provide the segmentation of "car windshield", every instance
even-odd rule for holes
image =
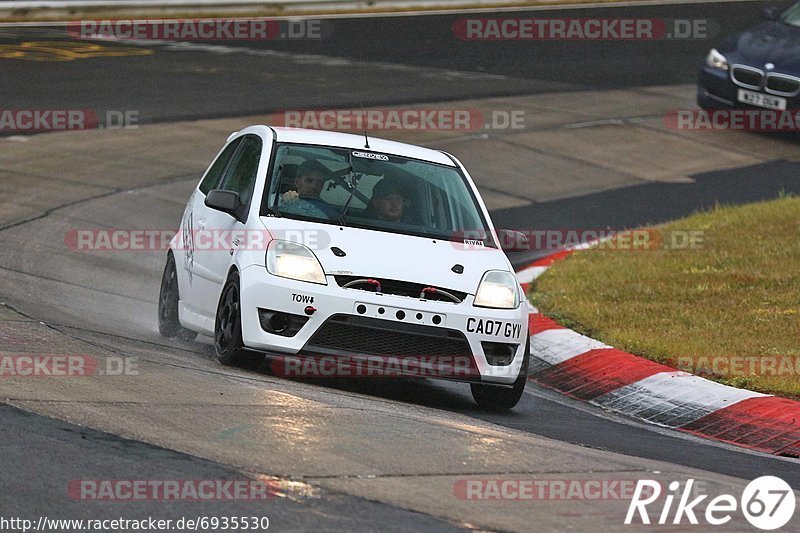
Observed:
[[[457,241],[471,235],[489,236],[487,226],[466,179],[457,168],[403,157],[362,150],[292,144],[278,144],[269,182],[265,211],[273,215],[439,239]],[[485,238],[487,245],[494,246],[490,238]]]
[[[786,11],[781,15],[781,20],[786,23],[790,25],[800,27],[800,1],[792,6]]]

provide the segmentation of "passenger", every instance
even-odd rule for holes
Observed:
[[[385,177],[374,186],[371,200],[366,212],[369,216],[373,216],[381,220],[392,222],[401,222],[408,223],[405,211],[405,204],[407,201],[407,193],[400,181],[394,178]]]

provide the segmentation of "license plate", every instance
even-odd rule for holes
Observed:
[[[781,110],[785,110],[787,107],[787,100],[784,98],[768,95],[756,92],[739,89],[738,92],[738,101],[747,104],[770,109]]]

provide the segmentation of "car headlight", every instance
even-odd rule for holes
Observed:
[[[726,57],[716,50],[717,49],[712,48],[708,54],[705,61],[709,67],[727,71],[729,67]]]
[[[328,285],[322,266],[311,250],[300,244],[291,241],[273,240],[269,245],[266,258],[267,270],[276,276],[319,284]]]
[[[516,308],[519,304],[517,286],[517,281],[512,273],[505,271],[492,270],[485,273],[477,289],[474,302],[475,306],[483,307],[509,309]]]

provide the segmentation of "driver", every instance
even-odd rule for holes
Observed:
[[[322,191],[328,171],[322,164],[315,160],[311,159],[305,161],[298,167],[294,181],[295,190],[289,190],[281,196],[282,207],[290,206],[292,212],[301,213],[305,211],[304,206],[312,206],[322,212],[329,218],[334,218],[338,217],[338,211],[335,207],[318,197]],[[305,214],[315,215],[310,212]]]

